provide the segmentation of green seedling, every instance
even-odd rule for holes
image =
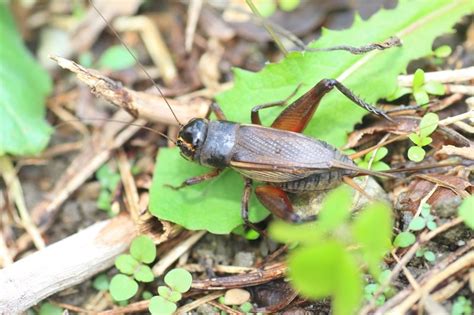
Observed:
[[[451,315],[469,315],[473,314],[472,301],[464,296],[459,296],[453,304],[451,311]]]
[[[132,67],[136,62],[131,53],[122,45],[109,46],[111,47],[106,49],[97,62],[98,67],[105,69],[116,71],[123,70]],[[136,55],[133,51],[132,54]]]
[[[409,134],[409,138],[415,145],[410,147],[408,151],[408,157],[411,161],[418,162],[422,161],[424,158],[426,153],[423,147],[430,144],[432,142],[432,138],[430,136],[436,129],[438,126],[439,118],[437,114],[433,113],[427,113],[422,119],[419,125],[419,129],[417,132]]]
[[[299,225],[294,225],[283,222],[274,222],[270,227],[269,233],[272,238],[278,241],[286,243],[296,243],[300,244],[290,251],[288,263],[289,267],[289,277],[293,285],[303,296],[313,299],[332,297],[332,310],[334,314],[348,314],[355,313],[363,298],[364,292],[362,277],[361,266],[366,265],[373,276],[378,279],[382,259],[391,248],[392,220],[390,208],[386,204],[380,203],[370,204],[357,214],[355,218],[351,219],[352,194],[347,187],[343,186],[330,192],[323,202],[318,221]],[[377,226],[377,233],[371,232]],[[349,246],[356,250],[347,250]]]
[[[421,69],[416,69],[413,80],[412,87],[398,87],[393,94],[386,98],[389,102],[397,99],[407,94],[412,93],[416,103],[421,105],[429,103],[429,95],[445,95],[445,89],[444,85],[439,82],[433,81],[425,81],[425,72]],[[446,49],[444,48],[439,51],[440,54],[446,53]]]
[[[99,291],[107,291],[109,288],[109,281],[110,283],[108,276],[105,274],[100,274],[94,279],[92,284],[95,289]]]
[[[385,171],[390,169],[389,165],[388,165],[384,162],[382,160],[388,153],[388,149],[384,147],[383,147],[378,148],[378,149],[367,154],[362,158],[360,159],[356,159],[355,161],[358,166],[362,168],[369,169],[369,165],[371,162],[371,166],[370,169],[378,171]]]
[[[139,286],[137,282],[144,282],[146,283],[154,281],[154,276],[151,269],[148,265],[154,261],[156,257],[156,248],[152,240],[148,236],[142,235],[137,237],[132,241],[130,249],[130,254],[124,254],[117,257],[115,261],[115,266],[121,272],[111,279],[109,290],[115,301],[126,301],[135,295]]]
[[[97,207],[102,210],[107,212],[111,217],[117,214],[112,212],[112,194],[116,189],[119,183],[121,178],[118,172],[112,170],[109,165],[105,164],[96,172],[96,177],[100,184],[100,191],[99,196],[97,200]]]
[[[374,295],[379,289],[382,284],[387,280],[390,275],[390,270],[385,270],[380,273],[376,283],[371,283],[367,284],[364,288],[364,296],[365,300],[370,301],[374,300]],[[379,306],[383,305],[388,297],[392,296],[394,292],[392,288],[388,287],[383,291],[383,293],[378,296],[375,302],[376,305]]]
[[[471,196],[465,199],[464,199],[460,206],[458,210],[458,213],[459,217],[463,219],[465,224],[469,227],[474,230],[474,196]]]
[[[191,287],[192,279],[192,275],[184,269],[180,268],[177,268],[170,271],[165,275],[164,280],[166,285],[158,287],[158,296],[155,296],[150,299],[149,310],[152,314],[172,314],[178,308],[176,303],[180,301],[183,293],[187,292]]]
[[[436,257],[435,253],[431,251],[424,248],[421,248],[416,251],[416,257],[423,257],[426,261],[431,263],[435,261],[436,259]]]
[[[40,309],[38,314],[41,315],[62,315],[63,313],[63,309],[55,305],[48,302],[41,304]]]
[[[394,246],[403,248],[408,247],[415,243],[416,239],[416,235],[410,231],[418,231],[422,230],[426,227],[430,230],[434,230],[437,226],[436,221],[435,223],[434,218],[430,213],[431,208],[429,204],[423,204],[421,211],[420,216],[412,219],[409,224],[407,231],[402,232],[397,235],[394,241]],[[428,256],[432,256],[429,253]]]
[[[278,7],[283,11],[289,12],[295,10],[300,4],[300,0],[250,0],[257,9],[262,17],[271,17],[276,11]]]

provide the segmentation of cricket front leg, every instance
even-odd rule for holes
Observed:
[[[283,220],[292,222],[297,223],[302,223],[308,221],[312,221],[316,219],[316,215],[312,215],[304,218],[295,213],[294,214],[294,209],[285,191],[280,188],[268,185],[263,186],[256,187],[256,195],[260,202],[270,211],[276,216]]]
[[[222,169],[215,168],[211,172],[201,175],[189,178],[184,181],[178,186],[174,186],[167,184],[163,186],[168,187],[174,190],[179,190],[185,187],[201,183],[202,182],[212,179],[218,176],[222,171]]]

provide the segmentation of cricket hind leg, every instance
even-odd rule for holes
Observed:
[[[384,50],[393,47],[399,47],[403,45],[401,41],[397,36],[393,36],[382,42],[372,43],[357,47],[346,45],[340,45],[331,47],[323,48],[316,48],[306,47],[305,50],[310,52],[327,51],[337,51],[339,50],[346,51],[352,54],[363,54],[375,50]]]
[[[295,223],[301,223],[309,221],[314,221],[317,217],[313,215],[306,217],[302,217],[295,213],[292,204],[285,191],[280,188],[273,186],[267,185],[257,187],[255,192],[257,197],[262,204],[273,214],[281,219]]]
[[[323,79],[293,103],[284,109],[271,125],[272,128],[296,132],[302,132],[306,127],[313,116],[322,98],[329,92],[335,88],[357,105],[376,115],[380,116],[390,121],[393,121],[385,112],[374,107],[357,96],[340,82],[334,79]],[[255,115],[259,115],[257,110]]]

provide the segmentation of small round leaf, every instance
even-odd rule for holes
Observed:
[[[416,133],[412,133],[408,136],[411,141],[416,145],[421,146],[421,140],[420,136]]]
[[[417,104],[419,105],[423,105],[429,103],[429,97],[427,93],[424,88],[420,88],[416,90],[414,90],[413,95]]]
[[[172,290],[167,286],[159,286],[157,290],[158,294],[166,299],[168,299],[171,294]]]
[[[116,274],[112,279],[110,283],[109,290],[114,300],[119,301],[124,301],[129,299],[135,295],[138,289],[138,283],[131,278],[125,275],[121,274]]]
[[[181,268],[177,268],[170,271],[166,274],[164,278],[164,282],[171,288],[176,291],[183,293],[187,292],[190,289],[192,281],[192,275],[186,270]]]
[[[137,281],[144,282],[151,282],[154,280],[154,276],[152,271],[151,268],[145,265],[140,265],[136,270],[134,273],[134,277]]]
[[[95,289],[99,291],[107,291],[109,287],[109,280],[106,274],[100,274],[93,280],[93,284],[92,284]]]
[[[176,302],[180,301],[182,297],[181,293],[180,293],[176,291],[171,291],[171,293],[169,297],[168,296],[168,300],[172,302]]]
[[[424,257],[427,261],[431,262],[434,262],[436,259],[436,255],[431,251],[427,251],[424,253]]]
[[[422,87],[425,81],[425,75],[423,70],[421,69],[417,69],[414,75],[413,82],[413,88],[414,90],[418,88]]]
[[[419,126],[419,133],[421,138],[424,138],[430,135],[435,131],[438,126],[439,118],[437,114],[433,113],[427,113],[422,119]]]
[[[425,153],[424,149],[418,146],[412,146],[408,151],[408,157],[411,161],[418,162],[422,161],[426,153]]]
[[[115,259],[115,265],[117,269],[121,272],[125,274],[130,275],[134,274],[135,271],[139,264],[139,262],[134,258],[130,255],[126,254],[122,254]]]
[[[387,97],[387,101],[392,101],[397,99],[407,94],[409,94],[413,91],[412,90],[411,88],[403,87],[397,87],[397,88],[391,95]]]
[[[412,245],[416,240],[416,238],[414,234],[410,232],[401,232],[401,233],[397,235],[394,241],[394,246],[404,248]]]
[[[55,305],[48,302],[42,304],[39,311],[39,315],[62,315],[63,313],[63,309]]]
[[[420,217],[416,217],[411,221],[409,225],[409,229],[415,231],[419,231],[425,228],[426,224],[424,219]]]
[[[436,57],[441,58],[445,58],[449,56],[452,52],[452,51],[451,47],[447,45],[443,45],[435,49],[434,53]]]
[[[437,225],[435,221],[431,220],[426,223],[427,228],[431,231],[437,228]]]
[[[294,10],[299,6],[300,2],[300,0],[279,0],[279,6],[282,11],[284,11],[289,12]]]
[[[176,304],[169,301],[160,296],[154,296],[154,297],[150,299],[149,307],[148,308],[151,314],[156,315],[164,315],[173,314],[174,312],[177,308]]]
[[[424,86],[425,91],[430,94],[435,95],[444,95],[445,93],[445,87],[442,83],[435,81],[428,81]]]
[[[140,235],[133,240],[131,245],[130,250],[131,255],[139,261],[145,263],[150,263],[154,261],[156,257],[156,248],[154,242],[149,237],[144,235]]]
[[[421,138],[421,140],[419,144],[417,144],[421,147],[429,145],[432,141],[432,138],[428,136],[428,137]]]

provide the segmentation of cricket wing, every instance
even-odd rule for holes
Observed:
[[[241,125],[237,134],[237,140],[234,148],[230,166],[245,176],[259,181],[270,182],[283,182],[297,180],[308,176],[315,173],[319,173],[328,171],[334,159],[338,158],[341,153],[336,149],[324,142],[313,139],[298,133],[269,128],[253,125]]]

